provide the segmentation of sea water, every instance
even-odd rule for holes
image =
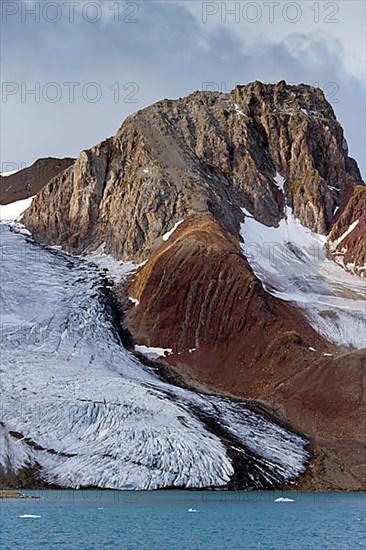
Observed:
[[[302,550],[311,549],[354,549],[366,547],[366,504],[365,493],[258,492],[198,491],[194,492],[182,491],[137,492],[90,490],[73,490],[51,491],[25,491],[26,494],[40,497],[36,499],[8,500],[1,501],[1,550],[22,549],[26,550],[45,549],[86,550],[92,549],[155,550],[171,550],[278,549]]]

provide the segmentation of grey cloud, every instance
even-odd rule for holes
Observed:
[[[3,161],[32,162],[36,157],[48,155],[77,155],[80,150],[90,146],[115,132],[128,114],[163,97],[178,97],[202,88],[204,82],[212,82],[229,89],[239,82],[243,83],[258,79],[268,82],[284,79],[294,82],[318,83],[328,94],[338,117],[344,126],[351,152],[363,168],[365,145],[364,110],[365,86],[347,73],[341,62],[342,45],[321,34],[293,34],[274,44],[264,38],[245,45],[229,27],[219,27],[213,32],[206,32],[184,5],[173,2],[140,2],[139,22],[134,24],[116,23],[106,18],[97,23],[88,23],[77,17],[73,25],[63,20],[53,25],[12,22],[5,24],[2,42],[2,79],[28,83],[57,81],[61,85],[66,81],[99,82],[103,92],[101,101],[88,104],[77,91],[75,104],[67,101],[67,90],[63,88],[62,100],[56,103],[48,103],[42,99],[37,105],[30,97],[24,104],[17,95],[2,106],[3,118],[2,129]],[[136,81],[138,103],[123,102],[132,89],[123,90],[123,84]],[[114,103],[114,93],[108,88],[115,82],[120,82],[120,102]]]

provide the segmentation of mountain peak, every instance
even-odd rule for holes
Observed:
[[[357,165],[348,156],[342,129],[321,90],[305,85],[291,86],[282,81],[277,84],[253,83],[237,87],[228,94],[196,92],[182,99],[160,101],[127,118],[115,136],[104,141],[81,155],[70,172],[61,174],[50,182],[35,199],[25,218],[27,224],[38,237],[53,244],[63,244],[69,251],[78,253],[105,245],[107,252],[121,259],[145,259],[155,241],[181,219],[196,213],[212,213],[229,232],[239,237],[239,225],[243,218],[240,208],[245,207],[259,222],[276,227],[284,216],[287,204],[302,224],[321,234],[327,234],[333,224],[336,212],[351,188],[362,181]],[[280,187],[276,181],[279,176],[283,182]]]

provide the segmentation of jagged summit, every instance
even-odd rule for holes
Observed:
[[[115,136],[81,154],[73,167],[52,180],[41,192],[26,215],[26,223],[39,238],[51,244],[62,244],[70,251],[79,252],[95,249],[104,243],[106,252],[123,259],[145,259],[156,239],[166,232],[174,223],[195,213],[212,213],[224,227],[234,235],[239,235],[239,225],[243,218],[240,208],[244,206],[257,220],[276,227],[283,216],[286,202],[292,207],[295,215],[305,226],[325,235],[334,221],[336,208],[341,205],[348,189],[361,181],[360,173],[354,161],[348,157],[342,129],[321,90],[304,85],[288,86],[283,81],[275,85],[256,83],[237,87],[228,94],[197,92],[183,99],[161,101],[128,117]],[[285,184],[279,185],[277,175],[281,177]]]

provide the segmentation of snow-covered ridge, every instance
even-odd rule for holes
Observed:
[[[332,260],[327,259],[325,250],[326,238],[313,232],[302,225],[293,215],[291,209],[287,206],[285,218],[281,220],[278,228],[268,227],[257,221],[243,209],[246,218],[241,227],[241,234],[243,238],[243,250],[254,272],[258,277],[267,291],[284,300],[294,302],[305,311],[313,327],[329,340],[338,344],[348,345],[358,348],[366,347],[366,284],[364,280],[346,272]],[[355,224],[349,230],[354,230]]]
[[[194,487],[227,486],[237,466],[230,449],[251,461],[246,483],[248,487],[270,486],[293,480],[304,470],[308,457],[305,439],[271,422],[242,403],[223,398],[194,393],[162,381],[152,369],[143,365],[122,346],[112,321],[106,294],[108,288],[103,271],[91,262],[38,246],[28,238],[3,224],[0,228],[3,251],[2,259],[1,300],[2,329],[1,346],[1,383],[2,401],[0,435],[0,467],[18,472],[22,468],[39,464],[44,480],[66,487],[93,486],[122,489],[131,487],[149,489],[171,486]],[[210,427],[214,424],[216,428],[212,434]],[[222,438],[218,433],[225,434],[225,444]]]

